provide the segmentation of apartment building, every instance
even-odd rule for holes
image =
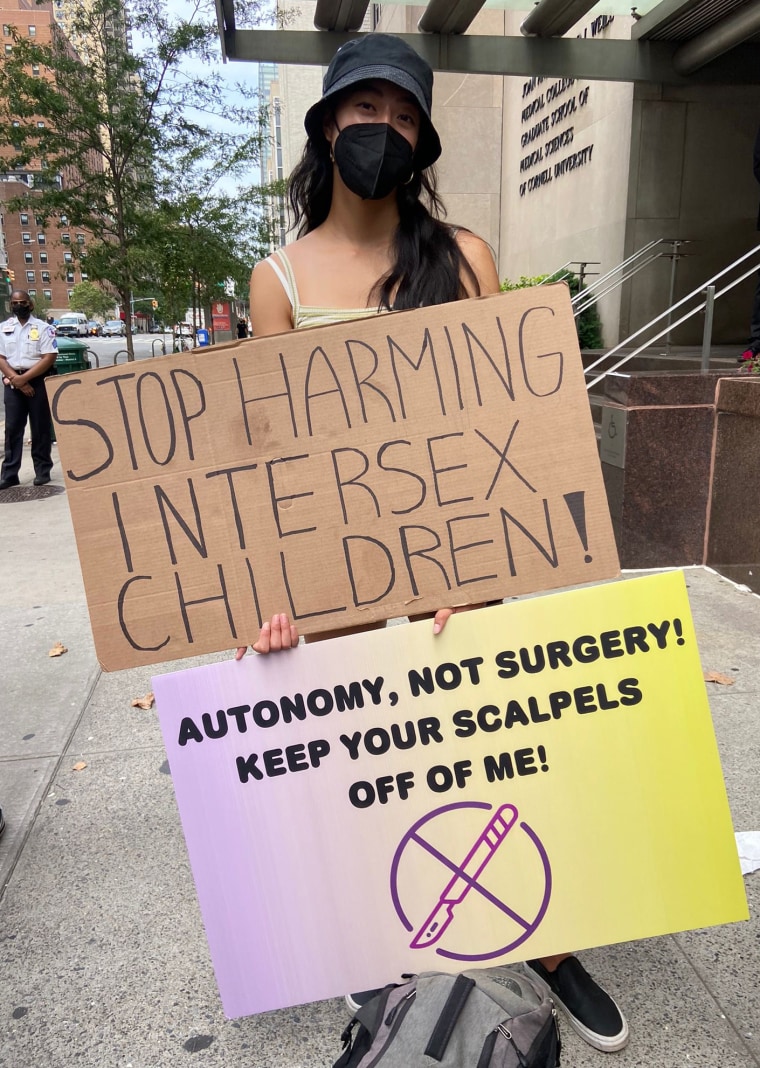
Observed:
[[[0,255],[0,264],[12,275],[14,286],[28,290],[36,300],[39,308],[57,317],[69,309],[69,296],[74,285],[88,277],[77,259],[86,245],[88,236],[84,231],[71,229],[65,216],[46,222],[30,208],[24,211],[10,210],[8,205],[16,198],[33,190],[38,169],[33,166],[23,170],[0,170],[0,211],[2,215]],[[65,47],[69,47],[57,23],[51,3],[36,4],[33,0],[0,0],[0,24],[2,28],[2,55],[11,55],[13,47],[13,33],[35,39],[44,45],[56,39]],[[33,76],[44,76],[40,69],[31,68]],[[67,175],[59,175],[57,181],[66,183]]]

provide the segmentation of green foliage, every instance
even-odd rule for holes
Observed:
[[[71,246],[75,259],[85,261],[89,278],[108,283],[128,309],[133,293],[154,287],[162,248],[176,244],[176,227],[188,219],[205,217],[194,263],[187,265],[180,285],[181,263],[173,262],[170,292],[196,295],[196,282],[213,274],[225,280],[231,269],[220,262],[229,245],[226,230],[229,204],[219,216],[217,209],[225,196],[213,193],[223,181],[238,179],[258,158],[263,131],[257,94],[247,86],[226,87],[218,62],[218,32],[213,4],[203,0],[191,7],[188,16],[172,14],[162,0],[133,0],[126,15],[122,0],[91,0],[71,6],[71,39],[86,62],[82,62],[59,33],[49,46],[15,33],[12,50],[0,67],[0,144],[7,171],[34,173],[34,190],[11,205],[11,210],[30,210],[48,220],[67,216],[67,225],[87,234],[86,247]],[[246,3],[246,19],[256,20],[257,3]],[[215,235],[215,220],[224,216],[224,233]],[[244,195],[239,200],[242,214],[253,201]],[[127,30],[137,45],[133,52],[127,45]],[[41,68],[43,76],[32,76],[32,66]],[[208,245],[209,255],[201,255],[200,243]],[[241,235],[250,227],[248,221],[240,223]],[[126,342],[132,359],[131,335]]]
[[[599,349],[603,347],[602,330],[601,320],[595,302],[582,312],[575,320],[580,349]],[[551,283],[565,281],[568,285],[572,298],[580,291],[580,278],[572,272],[564,269],[551,275],[547,274],[530,277],[522,276],[516,282],[506,279],[501,285],[501,291],[509,291],[531,287],[544,283]]]
[[[72,289],[69,304],[72,311],[83,312],[89,320],[98,317],[105,319],[113,314],[115,303],[114,297],[105,292],[99,287],[88,281],[84,281],[75,285]]]
[[[50,311],[51,303],[49,299],[42,293],[38,291],[37,295],[33,298],[34,302],[34,310],[33,314],[40,319],[46,319]]]
[[[501,291],[511,291],[530,287],[538,285],[550,278],[548,275],[541,275],[530,277],[522,275],[517,282],[506,279],[501,283]]]

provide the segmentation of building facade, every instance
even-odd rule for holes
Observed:
[[[440,190],[450,221],[473,230],[492,245],[502,280],[549,273],[566,264],[585,265],[587,274],[609,272],[638,250],[659,239],[682,241],[674,271],[670,244],[661,244],[654,262],[599,300],[605,345],[613,345],[666,310],[672,289],[676,301],[760,242],[756,226],[759,189],[752,175],[752,148],[760,120],[759,87],[673,86],[551,78],[540,79],[436,72],[433,115],[444,149],[437,167]],[[322,68],[281,67],[280,78],[283,111],[287,116],[286,173],[303,145],[303,114],[320,93]],[[715,304],[714,342],[740,344],[746,340],[754,279],[749,279]],[[368,29],[413,34],[424,8],[376,3],[370,7]],[[635,15],[589,16],[571,34],[602,39],[629,39]],[[516,36],[527,12],[484,8],[468,33]],[[703,321],[699,315],[672,333],[677,344],[699,344]],[[312,28],[314,3],[302,5],[300,28]]]
[[[11,273],[14,287],[26,289],[35,300],[38,310],[57,317],[69,309],[69,296],[74,285],[88,278],[80,259],[89,235],[81,230],[70,227],[65,215],[47,222],[35,214],[31,206],[21,211],[10,209],[9,205],[17,198],[33,191],[38,170],[32,163],[27,169],[0,171],[0,205],[3,241],[1,256],[7,271]],[[31,0],[0,0],[0,20],[4,55],[12,54],[13,32],[46,44],[56,41],[63,47],[72,48],[59,27],[51,3],[36,4]],[[61,184],[74,179],[72,175],[59,175],[56,180]],[[32,75],[44,77],[44,72],[32,67]]]

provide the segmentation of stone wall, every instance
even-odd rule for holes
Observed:
[[[605,380],[605,400],[602,410],[600,449],[602,468],[622,568],[646,568],[710,564],[725,574],[730,567],[741,569],[732,575],[758,588],[760,557],[760,442],[760,378],[716,371],[703,373],[681,372],[615,372]]]

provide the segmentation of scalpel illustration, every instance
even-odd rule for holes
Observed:
[[[500,806],[490,820],[440,897],[435,907],[418,931],[410,945],[414,949],[426,948],[438,941],[452,920],[455,906],[461,903],[471,889],[472,885],[492,858],[517,819],[518,813],[514,806],[507,804]]]

